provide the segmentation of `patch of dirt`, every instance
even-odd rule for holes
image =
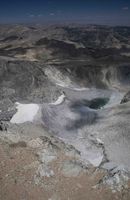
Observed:
[[[106,173],[105,171],[93,168],[87,169],[87,168],[82,171],[76,176],[65,177],[63,168],[66,162],[72,164],[72,160],[76,159],[70,155],[66,156],[63,149],[57,149],[57,157],[45,166],[50,168],[54,172],[53,176],[47,177],[46,176],[40,177],[40,181],[36,184],[35,179],[38,167],[43,163],[39,158],[37,153],[44,149],[50,148],[49,142],[45,143],[45,140],[40,148],[33,148],[26,146],[24,142],[19,142],[11,145],[6,142],[1,140],[0,143],[0,200],[37,200],[85,200],[121,200],[130,200],[130,184],[128,189],[121,192],[116,193],[112,193],[112,190],[104,186],[100,187],[95,187],[100,181]],[[49,146],[47,147],[47,144],[48,143]],[[78,162],[78,167],[80,164]]]

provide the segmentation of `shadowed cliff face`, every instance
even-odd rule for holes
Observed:
[[[44,73],[44,66],[40,67],[40,63],[27,62],[17,61],[4,61],[0,62],[0,83],[1,87],[0,94],[1,92],[0,100],[2,100],[5,98],[9,99],[14,102],[21,100],[28,101],[33,101],[39,103],[45,101],[53,100],[53,96],[51,95],[55,94],[59,95],[58,90],[55,86],[48,78]]]
[[[63,64],[63,66],[57,66],[51,65],[51,67],[41,63],[35,62],[35,63],[27,61],[2,61],[0,64],[0,71],[1,97],[0,95],[1,100],[5,98],[9,98],[13,102],[21,100],[32,101],[39,103],[46,102],[50,102],[59,96],[60,92],[63,88],[59,88],[57,84],[60,83],[64,84],[65,86],[92,87],[103,89],[121,88],[125,90],[129,87],[130,81],[130,68],[128,65],[111,67],[111,66],[106,67],[100,66],[84,66],[75,62],[70,64]]]

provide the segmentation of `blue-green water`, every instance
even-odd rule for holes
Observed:
[[[109,99],[110,98],[96,98],[94,99],[89,102],[89,108],[94,109],[100,109],[108,103]]]

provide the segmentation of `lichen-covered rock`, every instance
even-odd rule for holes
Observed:
[[[47,164],[51,162],[57,158],[57,152],[52,149],[43,149],[42,151],[38,152],[39,160],[41,163],[46,163]]]
[[[40,184],[43,178],[45,177],[49,178],[54,176],[54,172],[50,167],[50,166],[44,164],[40,164],[38,168],[34,177],[34,181],[36,185]]]
[[[43,143],[41,139],[39,138],[35,138],[37,139],[33,139],[28,142],[27,145],[28,146],[32,148],[37,148],[42,147]]]
[[[62,172],[65,177],[76,177],[82,172],[87,168],[83,165],[83,164],[77,161],[72,161],[74,160],[70,161],[68,161],[68,160],[64,162],[62,168]]]
[[[106,184],[111,188],[113,192],[117,192],[115,191],[121,192],[124,188],[127,189],[128,187],[128,183],[127,185],[129,178],[128,173],[122,170],[123,171],[119,171],[113,174],[113,173],[104,178],[103,183],[103,184],[107,185]]]

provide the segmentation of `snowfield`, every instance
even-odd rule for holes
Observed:
[[[17,112],[16,113],[12,118],[10,122],[16,124],[18,124],[28,122],[33,122],[34,118],[38,112],[39,110],[39,105],[35,104],[24,104],[16,103]]]
[[[52,105],[60,105],[63,101],[64,103],[64,100],[66,96],[63,94],[60,96],[59,97],[54,103],[49,103]]]

